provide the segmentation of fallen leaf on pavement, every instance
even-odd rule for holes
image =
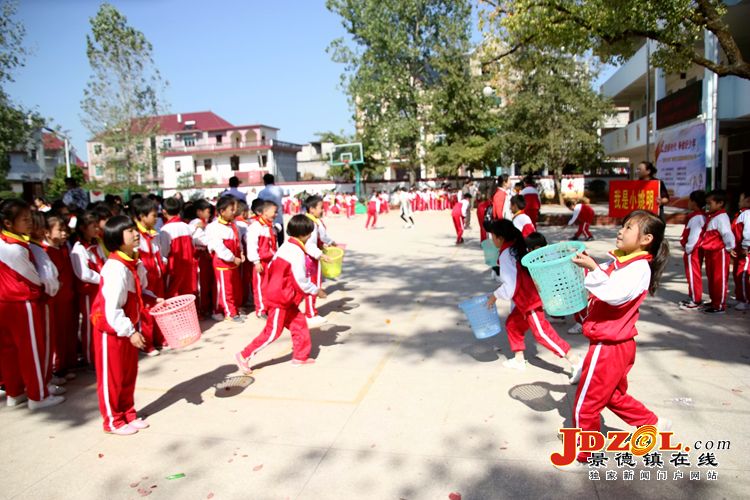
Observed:
[[[103,458],[105,456],[101,453],[99,453],[98,456],[99,458]]]
[[[259,471],[263,468],[263,464],[259,464],[261,465],[258,465],[254,467],[253,466],[253,471]]]
[[[461,500],[461,494],[456,492],[453,492],[449,494],[449,499],[452,500]]]
[[[150,489],[140,488],[136,491],[138,492],[140,496],[145,497],[145,496],[149,496],[152,492]]]

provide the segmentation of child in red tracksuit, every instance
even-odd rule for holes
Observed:
[[[367,208],[367,217],[365,229],[374,228],[377,222],[378,214],[380,211],[380,206],[381,202],[379,196],[379,192],[375,192],[371,197],[368,203]]]
[[[92,367],[94,362],[93,343],[91,337],[92,328],[90,318],[91,305],[98,291],[100,278],[100,271],[106,259],[105,251],[100,242],[101,229],[99,224],[100,218],[92,212],[86,212],[81,216],[77,217],[77,222],[76,226],[78,238],[71,251],[70,258],[74,273],[76,277],[77,293],[79,300],[79,309],[81,314],[80,335],[81,348],[84,360]]]
[[[205,317],[209,317],[213,314],[215,289],[214,273],[212,263],[212,258],[208,250],[208,243],[205,230],[211,218],[212,206],[208,201],[201,199],[194,202],[190,208],[188,216],[195,251],[194,256],[196,263],[195,269],[197,274],[196,278],[198,302],[198,313]]]
[[[75,276],[70,257],[70,252],[67,242],[69,236],[67,222],[59,215],[47,215],[48,229],[45,236],[44,249],[58,271],[58,277],[60,285],[58,292],[51,300],[52,314],[54,319],[52,335],[56,342],[53,346],[53,375],[60,380],[55,381],[58,385],[61,380],[75,378],[75,373],[71,370],[76,367],[77,355],[79,317],[77,298],[75,294]]]
[[[166,261],[161,252],[160,237],[155,228],[158,220],[158,204],[155,200],[148,198],[135,198],[131,203],[135,224],[140,236],[138,252],[140,261],[146,270],[148,278],[149,290],[158,298],[163,299],[166,295],[165,285]],[[167,347],[167,342],[153,318],[146,309],[141,317],[141,330],[146,340],[145,352],[150,356],[158,356],[162,348]]]
[[[456,244],[460,244],[464,243],[463,234],[465,219],[468,215],[469,211],[471,197],[471,193],[465,193],[462,200],[455,203],[452,209],[451,214],[457,236],[456,240]]]
[[[33,410],[58,404],[64,401],[64,396],[50,395],[44,378],[45,338],[43,314],[39,302],[43,292],[43,284],[37,271],[28,241],[32,226],[30,206],[23,201],[11,199],[0,203],[0,222],[2,229],[0,236],[0,288],[3,292],[0,298],[0,379],[4,382],[7,396],[6,406],[18,406],[28,399],[28,407]]]
[[[264,300],[263,290],[267,273],[267,269],[277,250],[276,232],[273,226],[273,221],[276,215],[278,207],[270,200],[260,200],[257,206],[259,215],[253,219],[247,230],[246,237],[247,259],[253,266],[252,275],[252,288],[255,311],[257,318],[267,314],[267,307]]]
[[[308,273],[313,283],[316,287],[320,288],[322,281],[320,261],[330,262],[330,258],[323,253],[323,249],[328,246],[335,246],[335,242],[328,234],[325,225],[320,218],[322,214],[322,199],[318,195],[314,195],[307,198],[305,205],[307,212],[306,216],[314,223],[314,228],[309,239],[305,242],[306,252],[310,259],[308,263]],[[308,294],[305,299],[305,304],[306,316],[308,328],[314,328],[326,323],[327,320],[319,315],[316,306],[316,300],[317,296],[313,294]]]
[[[519,195],[523,197],[525,202],[525,212],[531,220],[532,225],[536,226],[537,224],[541,206],[541,199],[533,179],[531,176],[524,178],[524,187],[520,190]]]
[[[238,312],[238,308],[242,299],[242,288],[240,274],[240,266],[244,260],[239,232],[234,222],[236,212],[237,200],[231,196],[223,196],[218,200],[216,208],[219,217],[207,226],[206,233],[208,249],[211,254],[216,284],[216,302],[213,318],[218,321],[223,319],[241,323],[243,319]]]
[[[138,350],[146,348],[146,338],[138,331],[137,326],[145,313],[145,300],[152,302],[156,299],[147,289],[147,271],[137,257],[136,250],[139,246],[140,234],[134,222],[126,216],[114,216],[105,224],[103,239],[110,254],[101,271],[101,285],[92,309],[96,361],[97,393],[105,432],[120,435],[130,435],[149,427],[148,423],[137,417],[134,405],[134,393],[138,367]]]
[[[672,423],[667,419],[660,419],[640,402],[628,394],[627,376],[634,363],[636,347],[634,337],[638,334],[635,326],[639,315],[639,307],[649,293],[654,294],[669,255],[668,244],[664,238],[665,224],[657,216],[646,211],[638,210],[626,217],[616,239],[616,250],[611,253],[612,259],[609,263],[598,265],[589,255],[579,254],[573,259],[573,263],[588,270],[584,284],[590,294],[588,313],[583,325],[583,332],[590,342],[573,408],[573,426],[586,431],[600,431],[600,412],[606,407],[632,426],[655,425],[659,431],[669,431]],[[588,453],[580,453],[574,467],[588,460]]]
[[[511,198],[510,204],[512,213],[514,214],[512,220],[514,225],[522,234],[523,238],[525,238],[536,231],[533,220],[525,211],[526,202],[523,196],[519,195],[516,195]]]
[[[268,317],[264,330],[244,349],[235,355],[236,362],[241,371],[247,374],[253,373],[248,362],[259,352],[279,337],[285,327],[290,330],[293,347],[292,361],[294,365],[314,364],[314,359],[308,357],[311,348],[309,331],[304,317],[299,310],[299,305],[306,295],[315,294],[322,299],[326,297],[325,292],[314,284],[307,275],[305,261],[306,254],[305,243],[310,238],[315,226],[312,220],[303,215],[295,215],[290,220],[287,227],[289,238],[279,249],[267,270],[268,275],[265,292],[265,298],[268,309]]]
[[[577,203],[572,200],[566,200],[565,203],[568,208],[573,210],[573,214],[567,225],[570,226],[574,224],[574,223],[578,225],[578,229],[574,236],[570,239],[576,241],[582,234],[587,242],[594,239],[592,234],[590,231],[590,227],[593,223],[595,218],[595,213],[593,209],[589,204],[587,199],[584,198],[577,202]]]
[[[193,230],[182,220],[181,215],[183,204],[180,199],[172,197],[164,200],[163,205],[163,210],[166,215],[166,222],[159,233],[161,254],[167,261],[165,268],[166,282],[166,298],[174,297],[180,295],[195,294],[197,290],[197,263],[194,257],[195,251],[193,244]]]
[[[689,198],[688,207],[691,211],[681,237],[680,242],[684,250],[683,258],[688,286],[689,299],[679,302],[679,308],[686,310],[697,310],[702,304],[703,284],[702,279],[703,251],[700,246],[701,238],[706,222],[705,212],[706,196],[704,191],[698,190],[691,193]]]
[[[707,220],[700,243],[700,247],[704,253],[706,273],[708,280],[710,303],[702,311],[711,314],[720,314],[725,312],[728,289],[728,284],[730,253],[735,247],[735,239],[731,229],[731,222],[724,208],[727,200],[726,192],[722,190],[713,190],[706,196],[708,211]]]
[[[740,210],[732,223],[732,228],[736,243],[736,247],[731,254],[734,260],[734,272],[735,294],[738,303],[735,305],[736,310],[743,311],[750,310],[750,189],[740,195]]]
[[[488,298],[487,307],[494,309],[497,300],[512,301],[514,307],[506,321],[506,328],[511,349],[514,353],[514,358],[506,360],[503,364],[505,367],[523,371],[526,367],[524,352],[525,348],[524,335],[530,329],[537,341],[559,357],[564,358],[571,364],[570,384],[576,384],[580,376],[582,364],[578,356],[572,352],[568,343],[559,337],[547,320],[543,311],[541,299],[528,271],[521,264],[521,259],[527,252],[526,242],[520,232],[510,220],[503,219],[493,221],[489,226],[493,242],[500,252],[498,260],[500,286]]]

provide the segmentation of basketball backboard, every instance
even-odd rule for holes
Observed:
[[[360,165],[364,163],[362,143],[356,142],[358,143],[339,144],[334,146],[332,151],[330,154],[329,164],[332,166],[340,166],[347,165],[351,166],[356,165]]]

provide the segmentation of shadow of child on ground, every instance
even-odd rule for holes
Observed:
[[[332,346],[338,344],[337,339],[340,334],[349,330],[350,326],[336,325],[325,325],[320,328],[317,328],[310,331],[311,343],[311,349],[309,357],[315,359],[319,356],[321,347],[326,346]],[[256,370],[290,361],[292,360],[292,354],[291,352],[286,355],[268,360],[251,366],[252,370]]]

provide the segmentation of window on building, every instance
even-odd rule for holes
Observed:
[[[96,165],[95,168],[95,176],[98,177],[102,177],[104,174],[104,169],[102,165]]]
[[[261,167],[263,167],[267,166],[267,155],[262,155],[261,158]]]
[[[183,137],[183,141],[184,145],[190,147],[195,146],[195,136],[191,135]]]
[[[194,159],[194,166],[193,170],[196,171],[197,171],[198,161]]]
[[[230,158],[231,171],[237,171],[239,170],[240,160],[239,156],[235,155]]]
[[[30,150],[28,155],[29,157],[32,161],[36,161],[37,159],[37,151],[36,149],[32,149]]]
[[[144,149],[144,145],[142,144],[137,144],[136,146],[136,150],[138,154],[139,154],[143,153]]]
[[[171,149],[172,146],[171,142],[171,138],[164,138],[162,141],[162,148],[165,149]]]
[[[181,170],[181,161],[177,160],[174,165],[175,165],[175,170],[176,172],[180,172]]]
[[[206,170],[207,171],[212,169],[212,159],[204,159],[204,163],[203,161],[204,166],[204,170]]]
[[[223,136],[224,135],[219,134],[217,135],[216,136],[216,143],[218,144],[222,144]]]
[[[99,144],[95,144],[94,147],[94,152],[96,155],[100,155],[102,151],[102,146]]]
[[[115,147],[115,152],[117,153],[121,153],[123,151],[122,146],[118,146],[120,145],[116,146]]]

